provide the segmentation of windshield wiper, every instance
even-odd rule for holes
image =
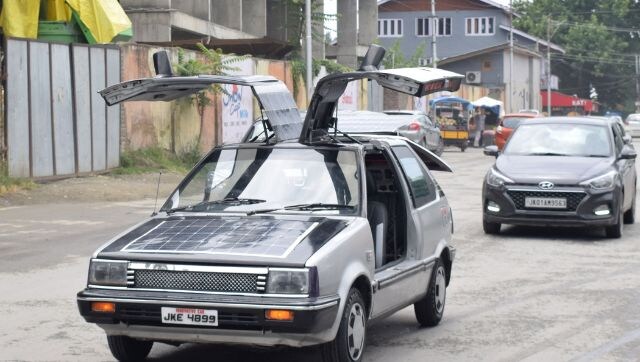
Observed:
[[[539,156],[568,156],[568,154],[563,153],[545,152],[542,152],[538,153],[532,153],[528,155]]]
[[[285,210],[303,210],[324,209],[355,209],[355,206],[351,205],[340,204],[322,203],[308,203],[306,204],[290,205],[283,208]]]
[[[266,202],[266,200],[259,199],[243,198],[239,198],[235,197],[233,198],[227,198],[219,200],[207,201],[203,201],[199,203],[191,205],[188,205],[171,209],[166,211],[168,215],[169,214],[181,211],[191,210],[195,208],[212,205],[219,204],[228,204],[241,205],[261,203]]]

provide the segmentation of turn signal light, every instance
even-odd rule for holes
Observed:
[[[285,321],[293,321],[294,317],[294,312],[289,310],[283,310],[270,309],[266,310],[265,315],[266,319],[270,320]]]
[[[107,302],[92,302],[91,305],[91,310],[95,312],[112,313],[116,312],[115,311],[115,303]]]

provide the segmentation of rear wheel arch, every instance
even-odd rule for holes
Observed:
[[[450,282],[452,266],[452,261],[449,248],[444,248],[439,257],[442,262],[445,268],[446,274],[446,285],[448,286]]]

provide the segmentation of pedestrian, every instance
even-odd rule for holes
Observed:
[[[480,143],[485,126],[485,117],[484,110],[481,108],[477,108],[474,117],[475,128],[474,147],[480,147],[481,143]]]

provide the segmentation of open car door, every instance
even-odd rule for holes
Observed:
[[[299,138],[303,124],[297,107],[292,95],[284,83],[271,76],[231,76],[209,75],[191,76],[185,77],[172,75],[166,52],[159,52],[153,55],[157,76],[152,78],[145,78],[127,81],[109,87],[99,92],[109,106],[126,101],[170,101],[202,91],[214,84],[232,84],[250,87],[261,108],[273,129],[277,141],[288,140]]]

